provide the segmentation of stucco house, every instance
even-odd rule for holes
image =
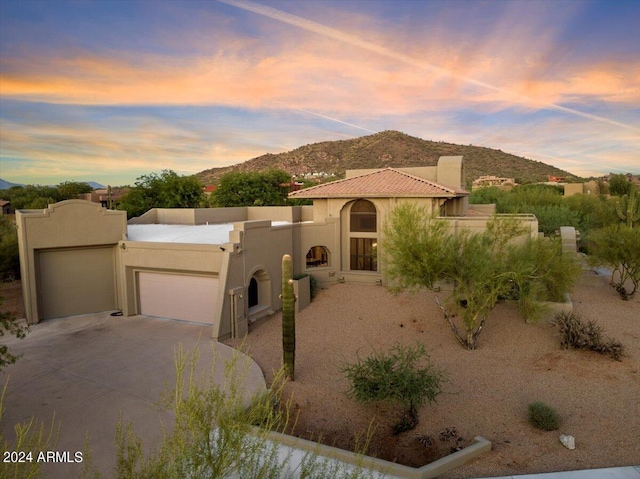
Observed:
[[[453,228],[484,229],[488,216],[468,214],[468,193],[464,189],[464,165],[462,157],[441,157],[437,166],[429,167],[348,171],[345,179],[290,193],[291,198],[313,198],[313,206],[180,209],[154,209],[126,223],[126,212],[108,210],[95,203],[82,200],[69,200],[54,204],[43,210],[20,210],[16,215],[18,230],[26,316],[30,325],[42,320],[101,311],[121,311],[124,318],[139,314],[212,324],[212,338],[220,340],[245,335],[250,323],[280,308],[281,257],[289,253],[294,260],[294,273],[311,273],[322,284],[350,281],[384,284],[384,268],[376,251],[383,243],[383,219],[395,206],[404,202],[416,202],[448,220]],[[533,217],[522,217],[532,235],[537,235],[537,220]]]

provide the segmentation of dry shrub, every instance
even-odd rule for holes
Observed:
[[[608,354],[615,360],[619,361],[624,352],[624,348],[623,344],[610,338],[603,336],[603,329],[594,321],[590,320],[586,323],[578,316],[571,313],[562,312],[558,314],[552,322],[559,328],[561,335],[561,347],[565,349],[582,349],[594,351],[603,354]]]

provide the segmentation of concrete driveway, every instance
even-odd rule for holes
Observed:
[[[234,350],[225,345],[210,340],[211,329],[206,325],[139,316],[133,317],[112,317],[107,312],[46,321],[31,327],[31,331],[24,340],[4,336],[2,340],[14,353],[23,355],[15,364],[8,367],[0,375],[3,386],[8,381],[4,402],[5,411],[1,426],[4,439],[14,440],[13,425],[35,417],[50,426],[53,415],[60,428],[59,440],[53,450],[60,452],[69,451],[71,456],[84,449],[85,438],[89,433],[94,465],[107,477],[111,477],[115,463],[114,430],[119,418],[133,422],[135,432],[148,444],[161,437],[161,421],[172,425],[172,417],[155,406],[162,393],[172,387],[175,381],[174,352],[180,342],[186,352],[198,345],[201,355],[198,371],[211,371],[213,353],[219,359],[215,363],[215,378],[223,378],[224,363],[230,359]],[[245,382],[246,396],[266,389],[263,373],[254,361],[243,355],[238,367]],[[83,465],[71,462],[47,464],[43,467],[43,477],[56,478],[79,477]]]

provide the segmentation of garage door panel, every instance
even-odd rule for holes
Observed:
[[[217,277],[143,272],[139,272],[138,277],[140,308],[141,314],[145,315],[212,324],[216,306],[219,281]]]
[[[41,306],[43,319],[49,319],[112,310],[116,308],[115,286],[114,279],[114,257],[113,246],[102,248],[93,248],[38,251],[38,258],[39,273],[38,277]]]

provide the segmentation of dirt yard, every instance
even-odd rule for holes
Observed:
[[[17,319],[24,318],[25,314],[22,296],[21,281],[13,281],[4,283],[0,282],[0,295],[3,299],[0,307],[3,312],[7,311],[12,313]]]
[[[494,449],[443,477],[450,478],[483,477],[640,464],[640,323],[640,297],[624,302],[614,290],[603,284],[592,286],[578,286],[572,295],[575,312],[585,319],[597,320],[608,335],[623,342],[627,352],[620,363],[597,353],[561,349],[557,329],[548,323],[526,325],[512,304],[499,304],[491,314],[479,339],[477,351],[465,351],[457,342],[436,305],[433,293],[402,294],[395,296],[379,286],[338,284],[320,292],[312,305],[297,316],[296,377],[286,387],[286,394],[293,394],[293,406],[298,416],[295,434],[347,449],[354,447],[356,435],[365,433],[371,423],[375,428],[368,454],[416,466],[422,465],[449,452],[455,441],[441,442],[438,433],[454,427],[466,447],[477,434],[491,441]],[[347,384],[340,372],[341,363],[366,356],[374,349],[386,351],[397,341],[406,344],[421,342],[427,347],[434,363],[448,373],[449,381],[437,404],[421,407],[418,428],[394,437],[389,430],[402,411],[391,407],[361,405],[346,397]],[[281,363],[281,316],[277,314],[252,327],[243,346],[262,368],[268,379]],[[554,407],[563,419],[560,430],[547,433],[534,428],[527,422],[527,406],[534,401],[543,401]],[[561,433],[575,436],[577,449],[570,451],[560,444],[558,437]],[[419,434],[434,438],[434,446],[426,447],[416,439]],[[232,340],[227,343],[238,346],[240,341]]]

